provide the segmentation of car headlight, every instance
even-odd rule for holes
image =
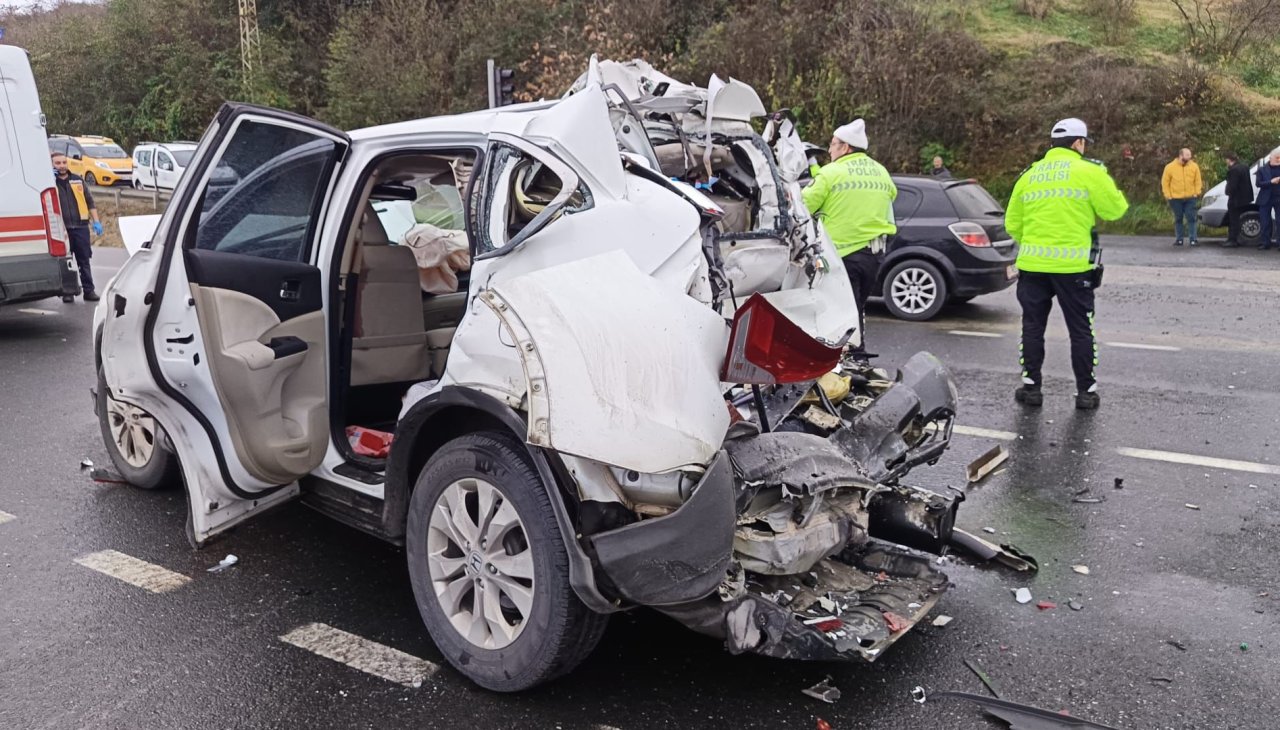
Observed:
[[[1207,195],[1203,197],[1202,206],[1207,207],[1214,205],[1223,196],[1217,195]]]
[[[98,161],[94,163],[98,167],[105,170],[111,170],[110,166],[106,163],[102,161]]]

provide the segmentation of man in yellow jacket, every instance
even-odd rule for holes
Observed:
[[[828,149],[831,163],[820,168],[810,167],[815,180],[802,193],[803,201],[811,214],[821,219],[826,230],[843,262],[852,287],[859,317],[859,344],[854,352],[865,352],[865,305],[876,286],[886,238],[896,233],[892,205],[897,195],[897,189],[886,169],[866,153],[868,143],[864,120],[858,119],[835,130]]]
[[[1197,216],[1198,202],[1203,190],[1200,168],[1192,158],[1192,150],[1183,147],[1177,158],[1166,165],[1161,179],[1162,191],[1174,214],[1176,234],[1175,246],[1182,246],[1184,241],[1184,219],[1190,246],[1197,246]]]
[[[1051,129],[1052,148],[1022,174],[1016,183],[1005,216],[1006,229],[1019,246],[1016,267],[1021,271],[1016,292],[1022,311],[1021,367],[1022,385],[1015,393],[1016,401],[1035,408],[1043,404],[1041,367],[1044,359],[1044,334],[1055,297],[1059,301],[1069,333],[1072,365],[1076,382],[1076,409],[1096,409],[1100,402],[1094,370],[1098,362],[1094,328],[1095,291],[1101,280],[1100,250],[1094,242],[1093,229],[1097,219],[1116,220],[1128,210],[1127,201],[1101,163],[1082,157],[1088,142],[1086,123],[1075,118],[1060,121]]]

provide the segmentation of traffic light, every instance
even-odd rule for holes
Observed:
[[[490,108],[514,104],[514,69],[496,67],[493,59],[488,59],[487,63],[488,79],[489,103]]]

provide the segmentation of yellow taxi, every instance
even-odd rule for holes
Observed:
[[[87,184],[106,186],[122,185],[131,186],[133,176],[133,160],[112,138],[101,136],[84,136],[50,135],[49,148],[51,152],[59,152],[67,155],[70,171],[81,176]]]

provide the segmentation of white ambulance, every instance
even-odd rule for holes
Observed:
[[[44,298],[79,294],[79,285],[69,252],[67,231],[62,219],[49,156],[44,114],[41,110],[34,77],[25,50],[14,46],[0,45],[0,305],[32,301]]]

